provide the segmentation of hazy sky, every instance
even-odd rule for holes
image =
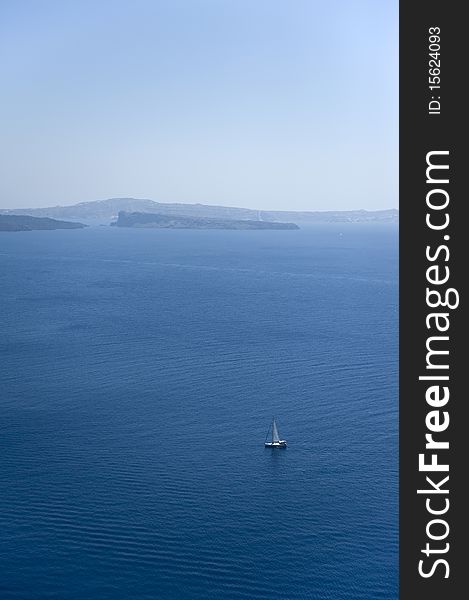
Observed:
[[[43,206],[125,196],[148,198],[163,202],[194,202],[273,209],[312,210],[397,207],[398,91],[398,1],[384,0],[0,0],[0,73],[2,88],[0,107],[0,207]]]

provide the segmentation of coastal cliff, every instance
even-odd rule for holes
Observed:
[[[273,222],[249,220],[220,219],[201,217],[177,216],[138,212],[129,212],[121,211],[118,216],[118,221],[111,224],[118,227],[149,228],[182,229],[207,229],[252,230],[292,230],[299,229],[298,225],[293,223]]]

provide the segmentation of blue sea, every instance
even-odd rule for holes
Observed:
[[[211,231],[143,230],[97,227],[73,231],[0,233],[1,370],[0,429],[0,597],[4,600],[188,600],[388,600],[397,598],[398,560],[398,227],[384,224],[333,224],[303,227],[300,231]],[[289,448],[283,450],[264,449],[263,442],[273,414]]]

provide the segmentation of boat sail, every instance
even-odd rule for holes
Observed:
[[[265,447],[274,448],[286,448],[287,444],[286,440],[282,440],[279,435],[277,425],[274,416],[271,425],[267,433],[265,443],[264,442]],[[271,432],[271,441],[267,441],[268,437]]]

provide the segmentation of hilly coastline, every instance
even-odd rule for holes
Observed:
[[[226,220],[247,220],[261,222],[320,223],[348,222],[353,223],[376,222],[398,222],[398,211],[394,209],[373,211],[360,210],[346,211],[270,211],[202,204],[189,204],[161,203],[146,199],[124,198],[113,198],[104,200],[84,202],[70,206],[60,206],[40,208],[6,209],[0,209],[0,214],[26,215],[91,223],[108,224],[118,218],[119,212],[123,211],[131,213],[135,212],[184,217],[206,218]]]
[[[68,229],[80,229],[88,226],[82,223],[63,221],[45,217],[35,217],[27,215],[7,214],[0,214],[0,231],[22,231],[45,230]]]

